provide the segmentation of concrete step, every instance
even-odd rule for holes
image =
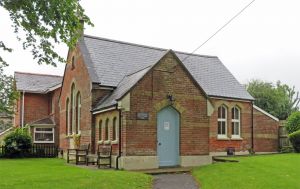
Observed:
[[[154,175],[159,174],[169,174],[182,173],[191,172],[193,168],[194,167],[173,167],[169,168],[165,168],[153,169],[135,170],[134,172],[140,172],[142,173]]]

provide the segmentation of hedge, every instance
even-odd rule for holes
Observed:
[[[289,138],[295,150],[295,152],[300,153],[300,130],[299,130],[295,132],[294,132],[289,135]]]

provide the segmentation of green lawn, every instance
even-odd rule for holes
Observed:
[[[64,160],[58,159],[0,159],[0,189],[122,189],[151,188],[152,184],[152,177],[144,174],[123,171],[93,170],[67,165]]]
[[[193,174],[196,179],[200,183],[201,189],[274,189],[300,189],[300,154],[283,154],[279,155],[269,155],[261,156],[243,157],[235,158],[241,162],[237,163],[218,163],[206,166],[201,167],[194,169]]]

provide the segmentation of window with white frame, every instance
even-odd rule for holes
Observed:
[[[218,108],[218,137],[223,138],[227,138],[227,108],[223,105]]]
[[[106,141],[110,141],[109,126],[109,119],[107,118],[105,123],[104,132],[104,140]]]
[[[71,133],[70,126],[70,107],[69,98],[67,98],[66,103],[66,121],[65,119],[66,123],[66,135],[69,135]]]
[[[102,120],[100,120],[99,123],[99,141],[103,141],[103,135],[102,137],[103,132],[102,131],[103,127]]]
[[[71,118],[70,133],[73,134],[71,133],[76,132],[76,103],[75,84],[73,83],[71,87],[71,116],[70,116]]]
[[[80,129],[81,113],[81,97],[80,92],[78,92],[76,98],[76,134],[80,133]]]
[[[240,138],[240,110],[239,108],[235,106],[234,108],[233,106],[231,113],[232,111],[232,121],[231,119],[232,125],[232,138]]]
[[[112,140],[116,142],[117,142],[118,138],[118,128],[117,119],[115,116],[113,119],[112,135]]]
[[[44,127],[35,127],[34,130],[34,142],[37,143],[54,143],[54,128]]]

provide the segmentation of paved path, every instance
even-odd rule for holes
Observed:
[[[154,185],[153,189],[199,189],[198,185],[197,184],[194,180],[194,178],[189,174],[186,173],[182,174],[165,174],[155,175],[154,178]]]

